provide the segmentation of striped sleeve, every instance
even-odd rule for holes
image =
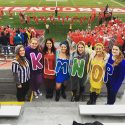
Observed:
[[[30,78],[30,68],[28,63],[27,61],[27,66],[22,66],[17,62],[14,60],[12,63],[12,70],[15,80],[17,84],[19,83],[23,83],[27,82]]]
[[[18,69],[19,67],[18,63],[14,62],[12,62],[12,72],[14,73],[18,73]]]

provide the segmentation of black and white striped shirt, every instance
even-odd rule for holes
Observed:
[[[20,83],[24,83],[28,81],[30,78],[30,69],[28,61],[26,59],[26,66],[21,66],[18,61],[14,60],[13,59],[12,66],[12,72],[17,74],[18,78],[18,80]]]

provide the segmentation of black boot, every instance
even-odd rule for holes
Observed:
[[[46,98],[48,99],[50,95],[50,91],[47,87],[46,92]]]
[[[83,101],[83,99],[84,87],[80,87],[79,92],[77,94],[77,90],[73,90],[74,96],[73,95],[74,99],[75,100],[71,99],[74,101],[78,102],[81,98],[81,96]]]
[[[72,90],[73,96],[72,94],[71,101],[72,102],[76,101],[76,94],[77,90]]]
[[[84,124],[76,122],[77,121],[73,121],[73,124],[71,125],[84,125]]]
[[[84,98],[84,95],[85,87],[83,86],[84,87],[80,87],[79,96],[79,101],[81,98],[83,102]]]
[[[90,98],[88,102],[87,101],[87,105],[91,105],[93,101],[93,96],[91,92],[90,94]]]
[[[56,94],[55,101],[59,101],[60,97],[60,89],[58,90],[56,90]]]
[[[77,103],[80,99],[80,95],[76,95],[75,100]]]
[[[98,94],[95,93],[97,92],[93,92],[93,100],[92,104],[95,105],[96,103],[96,99],[97,101]]]
[[[53,98],[53,89],[50,89],[50,98]]]
[[[61,89],[61,94],[64,99],[66,99],[66,95],[65,90],[66,86],[65,88],[64,84],[62,84]]]

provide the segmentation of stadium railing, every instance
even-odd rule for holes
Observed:
[[[15,46],[9,46],[11,45],[6,46],[0,45],[0,59],[3,60],[7,60],[9,58],[13,58],[15,54]]]

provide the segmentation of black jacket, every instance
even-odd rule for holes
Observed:
[[[103,124],[97,121],[96,121],[92,123],[87,123],[81,124],[83,123],[78,123],[75,121],[74,120],[72,125],[103,125]]]

